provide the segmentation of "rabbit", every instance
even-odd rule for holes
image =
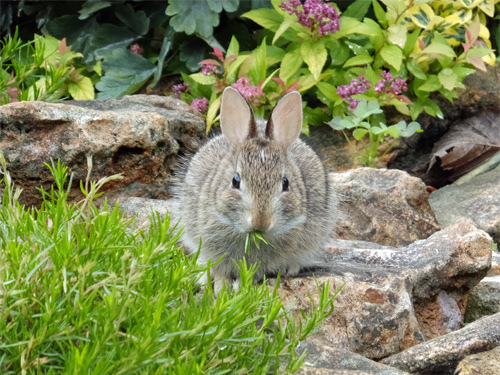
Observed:
[[[338,200],[329,180],[328,175],[315,152],[298,138],[302,128],[302,96],[296,91],[290,92],[280,99],[274,108],[268,121],[256,120],[250,106],[236,89],[229,87],[222,94],[220,121],[222,134],[211,139],[186,164],[183,177],[177,187],[177,208],[184,231],[181,241],[190,253],[196,253],[201,246],[198,263],[215,263],[223,256],[225,257],[210,270],[216,292],[226,282],[238,289],[239,273],[237,265],[244,257],[248,265],[260,263],[253,280],[260,280],[266,275],[275,275],[278,271],[287,276],[296,276],[301,268],[314,265],[316,255],[329,237],[338,216]],[[252,232],[259,232],[267,243],[259,242],[259,249],[251,240],[249,252],[245,247],[247,235]]]

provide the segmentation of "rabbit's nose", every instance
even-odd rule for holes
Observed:
[[[271,219],[270,215],[260,214],[261,213],[254,215],[253,214],[251,224],[254,230],[261,232],[266,232],[269,228],[271,223]]]

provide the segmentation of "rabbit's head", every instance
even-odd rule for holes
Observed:
[[[303,204],[304,185],[301,181],[301,173],[294,164],[289,162],[290,147],[299,136],[302,126],[302,108],[301,97],[298,92],[292,92],[286,95],[278,102],[265,126],[257,122],[249,105],[240,93],[232,88],[228,88],[223,92],[221,110],[221,129],[232,150],[231,156],[220,187],[217,203],[217,212],[220,220],[242,234],[257,231],[271,238],[284,234],[305,222],[305,208]]]

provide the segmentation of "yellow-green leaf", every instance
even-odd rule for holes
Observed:
[[[457,81],[457,76],[453,71],[452,69],[448,68],[446,68],[441,71],[438,75],[439,82],[441,83],[444,88],[448,90],[452,90],[456,87]]]
[[[407,30],[405,26],[400,24],[398,25],[391,25],[388,29],[388,40],[392,43],[402,48],[405,46],[407,37]]]
[[[68,91],[72,98],[76,100],[93,100],[95,97],[95,91],[94,87],[90,78],[82,76],[78,81],[74,82],[68,82]]]
[[[285,55],[282,61],[279,76],[281,79],[285,81],[300,69],[304,61],[302,55],[298,49],[295,49]]]
[[[297,22],[295,19],[291,18],[285,18],[277,30],[272,41],[272,44],[274,44],[285,31],[293,24]]]
[[[221,98],[220,96],[216,97],[216,94],[214,90],[210,99],[210,103],[208,108],[206,121],[207,127],[206,131],[209,132],[212,125],[217,121],[218,117],[217,115],[219,111],[221,103]]]
[[[315,79],[319,79],[322,70],[326,62],[327,56],[327,52],[322,40],[312,41],[308,40],[304,40],[301,45],[300,50],[301,54],[309,69],[315,78]]]
[[[425,29],[429,29],[432,25],[432,21],[435,16],[434,12],[430,6],[426,4],[421,4],[413,7],[408,10],[407,14],[416,25],[421,28]]]
[[[216,77],[214,76],[207,76],[201,73],[195,73],[190,75],[190,77],[198,83],[205,85],[211,85],[215,84],[216,80]]]
[[[373,61],[373,57],[369,55],[359,55],[351,58],[347,60],[345,64],[343,66],[344,68],[352,66],[365,65],[370,63]]]
[[[384,60],[398,71],[399,71],[402,63],[403,58],[404,58],[402,50],[397,46],[392,44],[390,45],[386,45],[381,49],[380,54],[381,56]]]

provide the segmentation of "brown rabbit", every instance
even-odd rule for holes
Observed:
[[[330,184],[328,176],[317,155],[298,138],[302,127],[302,105],[300,93],[294,91],[284,96],[276,105],[268,121],[256,121],[251,108],[240,93],[232,88],[226,88],[223,94],[220,119],[222,135],[215,137],[200,149],[187,165],[184,177],[177,188],[177,204],[184,232],[182,240],[190,252],[196,252],[201,244],[199,261],[205,263],[210,259],[212,264],[224,256],[210,271],[218,291],[224,281],[239,281],[237,264],[244,257],[248,264],[261,263],[255,277],[259,279],[268,274],[276,274],[279,269],[286,275],[296,275],[302,267],[313,265],[316,255],[331,233],[338,216],[338,202]],[[271,246],[261,242],[257,250],[252,240],[250,251],[245,251],[247,234],[258,231]]]

